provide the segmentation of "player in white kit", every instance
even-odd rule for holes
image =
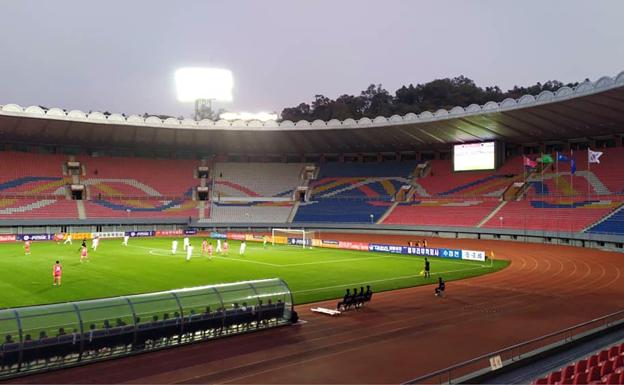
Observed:
[[[176,254],[178,246],[178,241],[174,239],[172,242],[171,249],[172,254]]]
[[[74,244],[72,242],[72,235],[68,233],[66,238],[63,244],[65,245],[65,244],[69,243],[70,245]]]
[[[190,244],[190,241],[188,237],[185,237],[183,240],[183,250],[187,250],[187,248]]]
[[[127,246],[128,246],[128,242],[130,237],[128,235],[124,235],[122,245]]]
[[[99,237],[96,236],[92,241],[92,246],[91,244],[93,251],[96,251],[99,244]]]
[[[219,239],[217,239],[216,252],[217,253],[222,253],[221,240]]]
[[[190,261],[190,260],[192,256],[193,247],[189,244],[186,249],[187,253],[186,257],[186,261]]]
[[[239,251],[239,255],[244,255],[246,248],[246,242],[243,240],[240,245]]]

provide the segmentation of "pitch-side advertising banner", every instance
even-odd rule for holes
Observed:
[[[15,242],[17,239],[18,238],[14,235],[0,235],[0,243],[11,242]]]

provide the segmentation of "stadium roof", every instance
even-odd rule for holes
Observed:
[[[594,82],[586,81],[573,88],[563,87],[555,92],[545,91],[536,96],[526,95],[519,98],[468,106],[401,116],[338,120],[306,122],[274,121],[201,121],[170,119],[162,120],[157,117],[124,116],[117,114],[106,116],[99,112],[86,113],[75,110],[66,112],[58,108],[45,109],[35,106],[24,108],[14,104],[0,105],[0,136],[5,142],[103,147],[147,147],[157,149],[185,149],[213,153],[238,153],[253,154],[276,153],[339,153],[388,152],[448,148],[449,144],[494,140],[520,144],[624,135],[624,71],[615,77],[603,77]]]

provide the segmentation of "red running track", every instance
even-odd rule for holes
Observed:
[[[349,312],[335,318],[314,314],[309,311],[310,305],[302,305],[297,309],[304,324],[244,335],[12,380],[23,383],[334,383],[399,383],[467,359],[539,336],[621,309],[624,287],[622,273],[624,258],[623,254],[560,246],[493,241],[429,239],[429,246],[494,250],[497,258],[505,258],[513,261],[508,268],[497,273],[447,284],[447,298],[434,298],[432,285],[375,294],[373,301],[360,311]],[[406,243],[408,238],[401,236],[341,234],[339,239]],[[333,307],[336,301],[325,301],[321,305]],[[327,239],[336,239],[337,235],[325,234]]]

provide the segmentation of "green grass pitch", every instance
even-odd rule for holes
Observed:
[[[432,278],[426,279],[420,275],[424,262],[423,257],[322,248],[304,249],[300,247],[281,245],[263,247],[261,243],[248,242],[245,256],[238,256],[239,241],[231,241],[229,256],[217,255],[211,260],[200,256],[200,238],[191,238],[195,254],[189,262],[185,261],[181,238],[177,255],[170,255],[171,238],[132,238],[127,247],[121,245],[121,239],[102,239],[97,252],[89,251],[90,262],[79,262],[79,241],[75,241],[72,246],[48,242],[32,242],[31,255],[24,255],[23,243],[0,244],[0,307],[12,307],[63,302],[150,292],[219,283],[268,278],[283,278],[293,291],[295,304],[342,297],[345,289],[370,284],[375,292],[405,287],[436,283],[438,275],[448,281],[486,274],[505,268],[510,262],[496,259],[493,264],[479,262],[431,258]],[[63,283],[61,287],[52,286],[52,267],[56,259],[63,264]]]

